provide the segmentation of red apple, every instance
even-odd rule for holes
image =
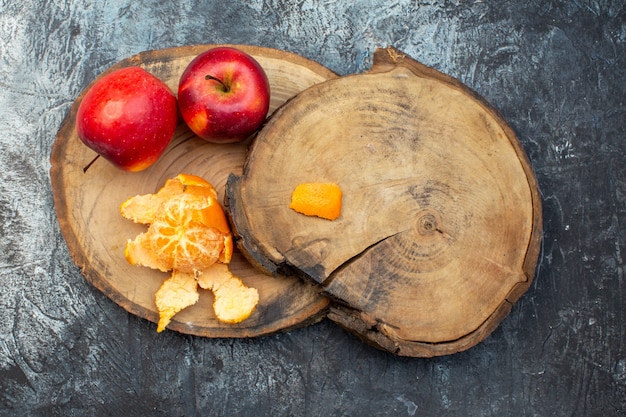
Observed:
[[[76,115],[76,127],[78,136],[84,144],[122,170],[134,172],[146,169],[159,159],[174,135],[178,118],[176,97],[168,86],[159,79],[140,67],[126,67],[114,71],[102,77],[93,84],[82,99]]]
[[[210,142],[223,143],[242,141],[259,129],[267,115],[270,102],[270,88],[267,76],[260,64],[247,53],[232,47],[217,47],[201,53],[191,61],[181,76],[178,91],[178,101],[181,115],[191,130],[197,135]]]

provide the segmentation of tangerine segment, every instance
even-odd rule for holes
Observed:
[[[289,207],[297,212],[310,216],[315,216],[330,220],[334,220],[340,216],[342,205],[342,190],[336,183],[323,183],[315,182],[313,183],[305,183],[297,185],[292,194],[292,199]]]
[[[212,289],[215,298],[213,305],[214,311],[218,320],[231,324],[238,323],[248,318],[252,313],[256,307],[259,301],[259,295],[257,289],[247,287],[240,278],[232,274],[227,265],[217,263],[212,266],[202,271],[197,275],[198,285],[204,289]]]
[[[159,321],[157,327],[157,332],[162,332],[170,322],[174,315],[183,309],[196,303],[199,299],[198,284],[193,273],[185,273],[177,271],[173,271],[171,277],[164,281],[154,297],[159,315]]]
[[[207,223],[207,219],[203,212],[207,207],[214,207],[217,203],[205,198],[186,194],[181,194],[171,198],[162,205],[156,220],[151,225],[147,232],[154,256],[173,269],[185,272],[206,268],[218,261],[225,246],[225,236],[223,232]]]

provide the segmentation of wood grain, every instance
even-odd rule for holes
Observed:
[[[392,48],[377,50],[371,71],[321,83],[307,89],[281,108],[255,139],[241,176],[231,175],[227,185],[227,201],[242,252],[258,265],[275,272],[291,269],[323,287],[326,294],[336,301],[329,317],[374,345],[404,356],[434,356],[462,351],[484,339],[498,324],[533,280],[541,236],[541,204],[532,169],[511,128],[489,104],[456,80],[423,65]],[[310,181],[335,182],[343,188],[343,215],[335,221],[304,216],[289,209],[290,194],[297,184]]]
[[[155,322],[158,316],[153,296],[167,275],[147,268],[131,266],[126,261],[123,254],[126,241],[144,230],[144,226],[133,224],[119,215],[119,204],[130,196],[155,192],[166,180],[182,172],[202,176],[216,187],[221,202],[224,196],[224,188],[228,174],[241,172],[249,143],[218,145],[205,142],[196,136],[181,122],[167,151],[155,165],[139,173],[129,173],[118,170],[101,158],[83,174],[82,168],[96,155],[81,143],[75,132],[75,113],[87,87],[74,103],[58,133],[51,157],[51,175],[55,205],[60,225],[74,261],[81,269],[86,279],[129,312]],[[273,277],[256,270],[236,251],[230,269],[248,285],[259,290],[260,302],[253,315],[242,323],[230,325],[217,321],[212,310],[213,295],[207,291],[202,292],[199,302],[177,314],[168,328],[184,333],[210,337],[247,337],[264,335],[312,323],[324,317],[328,301],[318,294],[317,289],[295,277]],[[320,65],[294,54],[268,48],[233,45],[249,53],[258,60],[268,75],[271,88],[270,113],[298,92],[312,85],[336,77],[331,71]],[[163,80],[173,91],[177,90],[178,80],[187,64],[201,52],[216,45],[197,45],[146,52],[126,59],[108,69],[105,73],[123,66],[139,65]]]

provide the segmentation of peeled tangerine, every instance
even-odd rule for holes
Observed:
[[[257,289],[246,287],[242,281],[231,273],[228,267],[232,257],[233,249],[232,235],[224,212],[217,199],[217,192],[210,183],[195,175],[181,174],[174,178],[167,180],[163,187],[155,193],[131,197],[119,206],[122,216],[134,222],[149,225],[148,230],[126,243],[125,256],[129,263],[157,269],[164,272],[172,271],[171,275],[162,285],[154,297],[159,315],[158,332],[163,331],[174,315],[183,309],[196,303],[199,298],[198,287],[212,290],[215,298],[213,307],[218,320],[229,323],[237,323],[249,317],[259,301]]]

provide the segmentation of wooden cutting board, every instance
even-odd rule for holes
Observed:
[[[373,345],[402,356],[436,356],[462,351],[481,341],[493,331],[532,282],[539,253],[542,230],[541,202],[532,168],[513,130],[491,105],[459,81],[423,65],[394,48],[377,49],[370,72],[338,78],[317,84],[297,95],[277,111],[253,142],[242,174],[229,176],[226,201],[240,249],[252,263],[273,273],[294,273],[319,286],[333,303],[328,317]],[[301,182],[335,182],[344,190],[342,215],[335,221],[301,215],[289,208],[292,190]]]
[[[58,220],[72,257],[88,281],[129,312],[154,322],[159,319],[153,296],[168,274],[141,267],[128,265],[124,257],[125,242],[144,230],[144,226],[134,224],[119,215],[119,205],[130,196],[155,192],[167,179],[182,173],[201,175],[214,185],[223,199],[226,180],[230,173],[241,173],[249,143],[218,145],[208,143],[198,138],[181,122],[167,151],[155,165],[139,173],[129,173],[118,170],[101,158],[83,174],[83,169],[96,155],[81,143],[75,132],[75,117],[78,106],[89,85],[73,104],[58,133],[51,155],[51,178]],[[210,337],[245,337],[265,335],[314,322],[324,317],[327,311],[328,299],[319,295],[317,288],[294,277],[268,275],[252,267],[239,252],[235,252],[230,269],[249,286],[258,288],[261,302],[250,318],[236,325],[224,324],[216,320],[212,309],[213,295],[208,291],[203,291],[197,304],[178,313],[168,328],[184,333]],[[238,45],[233,45],[255,57],[264,68],[270,81],[271,91],[270,113],[299,92],[317,83],[336,77],[334,73],[318,64],[291,53],[267,48]],[[176,93],[179,78],[188,63],[200,53],[216,45],[197,45],[142,53],[117,63],[105,72],[132,65],[141,66],[161,79]]]

